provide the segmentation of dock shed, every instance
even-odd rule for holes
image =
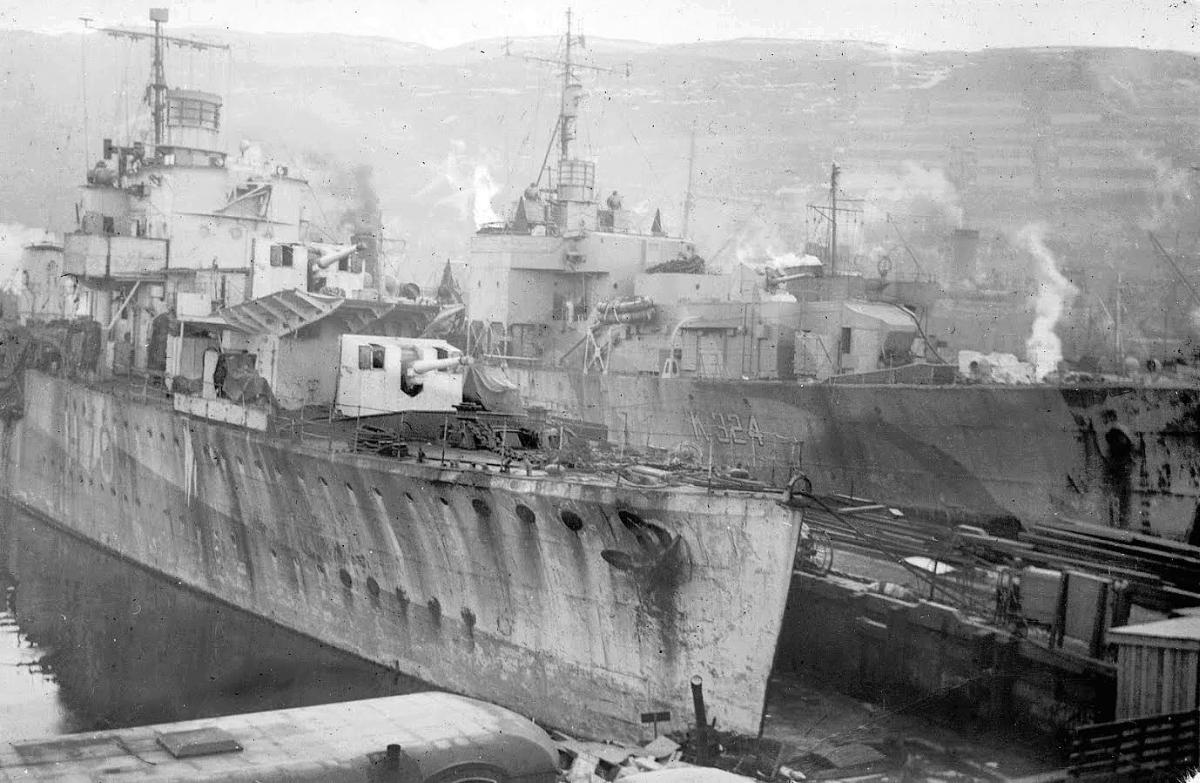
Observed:
[[[1110,629],[1107,639],[1118,648],[1116,719],[1121,720],[1198,709],[1200,703],[1200,616],[1191,615]]]

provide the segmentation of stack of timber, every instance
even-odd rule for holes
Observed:
[[[804,503],[806,524],[825,531],[835,543],[860,547],[883,552],[897,557],[943,555],[953,561],[954,531],[944,525],[909,517],[897,510],[871,500],[843,494],[834,494],[809,499]]]
[[[1016,540],[993,537],[978,531],[959,529],[959,535],[965,549],[992,559],[1019,559],[1025,564],[1063,570],[1076,569],[1127,581],[1134,603],[1164,611],[1186,606],[1200,605],[1200,548],[1148,535],[1078,522],[1063,523],[1034,526],[1032,530],[1020,533]]]
[[[1070,777],[1074,780],[1112,781],[1127,780],[1186,780],[1196,767],[1199,718],[1195,710],[1187,712],[1152,716],[1107,723],[1082,726],[1073,730],[1070,754]]]

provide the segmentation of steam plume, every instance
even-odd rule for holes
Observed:
[[[1058,364],[1062,359],[1062,342],[1054,330],[1064,310],[1077,293],[1077,289],[1058,271],[1056,259],[1044,243],[1045,226],[1039,224],[1026,226],[1020,233],[1019,238],[1035,259],[1038,290],[1035,301],[1035,318],[1031,334],[1026,343],[1027,360],[1033,364],[1036,378],[1043,379],[1057,369]]]
[[[867,191],[865,218],[869,224],[883,223],[887,213],[912,213],[938,217],[951,227],[961,227],[964,215],[957,189],[942,169],[924,167],[912,161],[904,161],[899,172],[876,170],[865,176],[862,184]]]
[[[492,205],[492,198],[501,190],[493,181],[486,166],[481,164],[475,166],[473,177],[473,215],[476,228],[481,228],[484,224],[499,222],[500,220]]]
[[[45,234],[42,230],[29,228],[21,225],[0,223],[0,291],[17,294],[22,288],[21,262],[24,246],[44,238]]]

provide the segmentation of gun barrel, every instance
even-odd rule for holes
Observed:
[[[336,263],[346,258],[359,249],[358,245],[352,245],[350,246],[345,246],[332,250],[327,250],[312,263],[314,269],[326,269]]]
[[[409,365],[408,372],[413,375],[419,375],[438,370],[449,369],[459,366],[469,366],[472,362],[471,357],[465,356],[452,357],[441,359],[434,359],[418,360],[414,361]]]
[[[801,273],[779,274],[772,274],[768,273],[766,277],[766,285],[768,288],[772,287],[795,280],[813,276],[809,273],[803,272]]]

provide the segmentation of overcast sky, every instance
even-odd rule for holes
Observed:
[[[1196,0],[823,0],[573,0],[572,4],[584,34],[661,43],[752,37],[766,37],[868,40],[915,49],[976,49],[999,46],[1075,45],[1122,46],[1200,51]],[[145,21],[150,4],[170,7],[173,25],[227,27],[245,31],[306,32],[330,31],[362,35],[380,35],[440,48],[482,38],[557,34],[561,30],[566,3],[560,0],[205,0],[173,4],[159,0],[4,0],[0,5],[0,27],[57,32],[79,30],[78,16],[89,16],[104,24],[137,24]]]

